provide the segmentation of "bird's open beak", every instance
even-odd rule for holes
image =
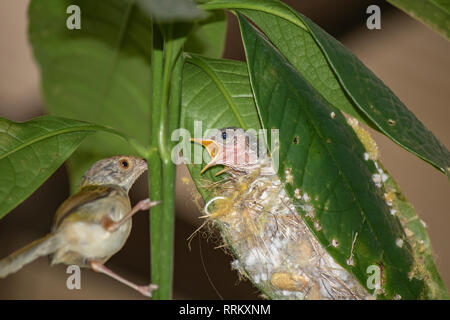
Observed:
[[[206,149],[212,160],[201,170],[201,173],[203,173],[209,168],[215,165],[216,165],[216,158],[220,153],[220,147],[214,140],[210,139],[191,138],[190,140],[193,142],[198,143],[204,146]]]

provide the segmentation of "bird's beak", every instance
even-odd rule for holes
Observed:
[[[216,158],[220,153],[220,147],[214,140],[210,139],[191,138],[190,140],[193,142],[198,143],[204,146],[206,149],[212,160],[201,170],[201,173],[203,173],[209,168],[215,165],[216,165]]]
[[[139,159],[138,164],[139,171],[143,172],[147,170],[148,169],[148,165],[146,160],[144,159]]]
[[[137,158],[137,160],[135,164],[135,167],[133,171],[134,171],[136,175],[136,180],[139,176],[149,169],[148,168],[147,162],[145,159]]]

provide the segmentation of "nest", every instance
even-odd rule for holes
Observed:
[[[231,266],[249,279],[265,294],[276,299],[367,299],[371,297],[355,278],[339,265],[335,261],[318,242],[296,210],[303,210],[306,215],[314,216],[314,208],[305,201],[304,205],[296,208],[286,193],[283,185],[277,175],[260,174],[272,163],[265,160],[258,169],[246,173],[232,174],[227,178],[212,186],[215,196],[205,206],[205,217],[210,221],[219,224],[224,243],[230,246],[236,257]],[[302,197],[308,200],[307,194]]]

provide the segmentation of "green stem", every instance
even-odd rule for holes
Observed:
[[[162,169],[162,189],[163,213],[160,218],[159,229],[159,262],[159,268],[158,270],[160,282],[160,288],[157,292],[156,299],[171,299],[172,295],[173,272],[174,250],[174,246],[175,196],[175,186],[176,168],[174,164],[170,162],[163,162]]]
[[[152,298],[158,300],[165,299],[171,299],[172,295],[174,249],[175,191],[176,166],[171,160],[171,151],[172,144],[169,140],[169,134],[175,129],[179,127],[179,122],[181,103],[182,54],[180,54],[181,46],[176,46],[173,37],[173,24],[160,28],[163,34],[163,41],[157,41],[159,33],[154,32],[154,46],[152,50],[152,128],[151,151],[148,158],[149,166],[150,196],[152,200],[162,200],[162,204],[152,209],[150,221],[151,257],[151,269],[152,281],[160,286],[156,292]]]
[[[148,164],[149,184],[149,192],[151,200],[162,200],[162,184],[163,180],[162,173],[162,163],[158,152],[158,139],[154,138],[159,136],[160,111],[162,88],[163,48],[162,50],[163,42],[157,27],[153,29],[152,45],[151,70],[152,75],[151,80],[152,93],[151,100],[151,135],[150,139],[151,151],[147,159]],[[161,259],[160,254],[161,224],[163,213],[164,202],[160,205],[151,208],[150,221],[151,274],[152,282],[159,285],[159,289],[154,294],[153,299],[170,299],[170,294],[167,298],[167,292],[171,290],[166,285],[172,285],[161,281],[161,274],[160,269]]]
[[[163,202],[163,213],[159,226],[162,231],[160,235],[159,252],[160,265],[159,270],[160,282],[165,284],[164,291],[160,290],[158,298],[167,299],[171,297],[172,293],[174,250],[175,198],[176,165],[171,160],[169,153],[167,162],[162,153],[163,148],[160,148],[161,157],[163,160],[162,164]],[[178,58],[171,78],[169,110],[167,122],[170,132],[179,127],[180,112],[181,104],[181,83],[182,61],[181,54]],[[171,142],[164,146],[171,148]],[[167,141],[167,135],[164,140]]]
[[[159,136],[159,152],[164,164],[170,163],[170,153],[167,149],[168,146],[167,141],[168,130],[167,121],[168,123],[167,114],[167,106],[171,75],[173,61],[172,60],[173,43],[172,39],[173,29],[173,25],[171,24],[167,26],[167,30],[163,29],[165,42],[164,43],[164,56],[163,83],[160,111]]]
[[[172,75],[171,89],[170,93],[169,116],[169,129],[171,133],[174,130],[179,128],[180,124],[181,106],[181,92],[182,74],[184,62],[184,58],[182,54],[179,54],[176,59],[173,70]]]

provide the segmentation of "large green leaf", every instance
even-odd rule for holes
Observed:
[[[428,298],[433,299],[449,299],[447,290],[435,266],[432,252],[431,243],[426,230],[426,226],[422,220],[418,217],[412,205],[408,202],[395,181],[387,172],[383,167],[383,169],[388,177],[385,183],[385,194],[388,195],[388,201],[392,201],[392,213],[396,214],[405,230],[405,233],[412,246],[416,269],[412,272],[422,278],[426,283],[428,287]]]
[[[0,117],[0,219],[24,200],[46,180],[75,150],[83,139],[102,128],[83,122],[67,119],[48,116],[44,116],[21,123],[13,122]]]
[[[307,31],[308,29],[306,25],[298,17],[296,11],[291,8],[280,1],[274,0],[212,0],[208,2],[198,6],[206,10],[220,10],[218,9],[233,10],[237,9],[244,10],[252,10],[266,13],[271,14],[278,17],[286,20],[303,29]]]
[[[325,56],[309,31],[299,27],[291,22],[284,19],[279,16],[255,10],[239,10],[257,24],[260,29],[264,32],[271,41],[286,58],[319,93],[329,102],[346,113],[353,116],[371,126],[377,129],[369,120],[367,121],[345,93],[340,84],[338,79],[333,72],[329,65]]]
[[[238,10],[247,15],[260,28],[287,59],[320,94],[337,108],[362,120],[367,124],[383,133],[399,145],[433,165],[450,176],[450,153],[426,127],[418,120],[383,82],[374,75],[364,64],[339,42],[306,17],[278,1],[272,0],[257,1],[253,0],[240,1],[226,0],[215,0],[201,6],[207,10],[225,9]]]
[[[196,53],[211,57],[218,58],[222,56],[224,50],[227,25],[225,11],[220,10],[210,12],[213,13],[206,19],[201,21],[196,27],[195,31],[190,36],[185,46],[184,50],[188,52]]]
[[[135,138],[142,144],[148,144],[150,137],[150,104],[151,86],[150,69],[151,27],[150,20],[138,7],[134,1],[112,0],[99,1],[81,0],[32,0],[29,9],[29,35],[35,57],[40,65],[44,98],[47,111],[54,115],[83,120],[113,127]],[[114,154],[122,153],[135,155],[136,151],[126,143],[103,134],[99,134],[87,139],[69,161],[72,190],[76,188],[83,173],[93,161]],[[222,53],[225,36],[224,14],[217,13],[203,21],[199,21],[197,29],[188,40],[187,46],[196,52],[218,56]],[[66,7],[74,4],[81,8],[81,30],[66,29]],[[184,33],[191,29],[188,24],[184,24]],[[174,27],[179,34],[183,33],[181,27]]]
[[[432,29],[438,32],[450,40],[450,0],[387,0],[388,2],[404,11],[414,18],[420,21]]]
[[[239,126],[249,129],[259,129],[260,125],[256,112],[251,89],[245,64],[235,61],[210,59],[198,56],[192,56],[186,60],[183,81],[183,103],[181,127],[188,129],[191,135],[194,136],[194,121],[201,121],[203,126],[203,132],[208,128],[219,128],[233,126]],[[427,234],[414,211],[401,194],[390,176],[387,182],[389,190],[393,188],[398,195],[396,199],[401,205],[394,204],[401,220],[405,220],[405,226],[415,231],[411,241],[414,249],[422,250],[414,255],[416,260],[426,262],[427,266],[424,271],[429,273],[433,280],[428,283],[434,295],[430,293],[430,297],[439,298],[445,297],[445,289],[436,270],[431,253],[431,249]],[[207,163],[203,161],[202,165],[187,164],[193,179],[205,202],[217,195],[210,193],[209,189],[205,187],[205,180],[216,181],[223,178],[213,176],[220,168],[213,168],[201,175],[200,170]],[[200,148],[202,147],[186,141],[189,148]],[[313,157],[307,155],[308,161],[315,161]],[[219,112],[210,105],[217,105]],[[190,162],[192,162],[193,157],[191,152]]]
[[[200,121],[202,126],[202,136],[207,129],[228,127],[233,126],[248,129],[259,129],[260,125],[250,87],[246,65],[241,62],[225,60],[218,60],[195,55],[191,55],[186,61],[184,69],[182,99],[181,127],[186,129],[194,136],[194,121]],[[210,169],[202,175],[200,173],[202,166],[188,163],[188,167],[193,178],[196,182],[200,182],[204,179],[217,180],[214,174],[221,169],[217,168]],[[212,195],[203,188],[198,188],[207,202]],[[201,146],[187,142],[188,147],[203,151]]]
[[[408,276],[415,266],[411,246],[398,219],[390,213],[390,208],[384,199],[384,188],[372,181],[376,175],[380,174],[373,162],[365,160],[364,155],[366,150],[339,110],[332,106],[308,84],[305,80],[265,38],[239,14],[240,23],[252,87],[263,126],[267,128],[278,128],[280,137],[279,172],[285,172],[285,168],[292,170],[293,183],[286,183],[286,190],[296,204],[302,205],[294,196],[294,191],[297,187],[309,194],[312,199],[311,204],[315,207],[317,219],[313,219],[300,212],[303,218],[319,241],[334,258],[342,266],[357,278],[366,287],[367,276],[366,269],[372,265],[382,266],[383,272],[382,294],[377,297],[391,299],[395,297],[406,299],[428,298],[429,291],[423,278]],[[353,252],[354,265],[350,265],[345,262]],[[337,239],[339,246],[336,248],[331,245],[333,239]],[[321,226],[320,231],[313,227],[318,222]],[[280,174],[280,178],[284,180],[284,174]],[[295,136],[298,143],[293,143]]]
[[[50,114],[72,118],[110,126],[136,138],[140,143],[145,144],[149,137],[148,120],[149,116],[150,76],[150,42],[151,38],[149,21],[136,6],[134,2],[118,0],[98,1],[81,0],[77,1],[45,0],[47,1],[31,1],[29,9],[29,35],[33,50],[41,70],[41,80],[46,108]],[[72,190],[78,185],[82,174],[93,161],[114,154],[122,153],[135,155],[137,153],[128,144],[103,134],[88,138],[69,161]],[[81,8],[81,30],[67,30],[65,22],[67,17],[66,8],[73,3]]]
[[[450,177],[450,153],[447,149],[415,116],[395,95],[383,82],[379,79],[356,57],[340,43],[303,15],[303,20],[307,23],[319,44],[325,53],[346,92],[350,95],[355,103],[366,116],[377,125],[378,129],[392,140],[407,150],[428,162],[446,174]]]

